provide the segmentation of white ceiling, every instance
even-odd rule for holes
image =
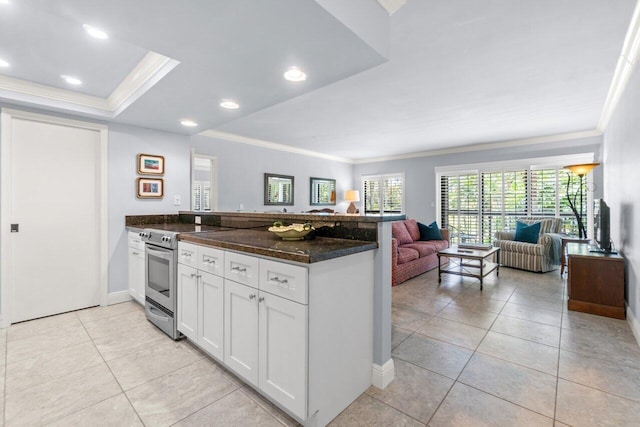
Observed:
[[[374,0],[191,0],[11,0],[0,8],[0,57],[12,63],[10,68],[0,68],[0,101],[39,107],[184,134],[194,134],[209,129],[235,135],[356,160],[506,140],[519,139],[596,129],[635,5],[635,0],[412,0],[388,3],[391,16]],[[289,83],[281,75],[291,64],[303,67],[310,77],[303,83]],[[150,51],[161,65],[147,67],[144,82],[131,83],[136,66],[141,67]],[[90,39],[81,28],[86,23],[101,27],[111,35],[108,40]],[[59,78],[60,74],[78,75],[85,84],[71,89]],[[237,111],[224,110],[217,105],[222,98],[233,98],[242,105]],[[115,94],[128,99],[115,106],[101,106]],[[200,123],[198,128],[183,128],[178,122],[189,117]]]

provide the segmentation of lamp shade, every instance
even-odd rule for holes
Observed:
[[[584,164],[579,164],[564,166],[564,169],[567,169],[580,176],[586,175],[588,173],[594,168],[599,165],[601,164],[599,163],[588,163]]]
[[[347,190],[345,193],[345,201],[353,202],[357,202],[360,201],[359,192],[358,190]]]

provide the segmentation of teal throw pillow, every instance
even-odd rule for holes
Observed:
[[[516,228],[514,240],[516,241],[537,244],[540,232],[541,224],[539,221],[529,225],[519,221],[516,221]]]
[[[420,241],[437,240],[443,240],[441,235],[440,230],[436,222],[435,221],[430,224],[426,225],[419,223],[418,224],[420,235]]]

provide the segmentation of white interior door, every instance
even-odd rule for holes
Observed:
[[[10,310],[12,323],[96,305],[100,303],[100,200],[101,194],[100,169],[101,131],[14,117],[11,121],[9,140],[10,148],[10,224],[19,224],[19,231],[9,233],[11,257]]]

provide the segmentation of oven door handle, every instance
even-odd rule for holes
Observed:
[[[154,248],[149,245],[146,245],[146,250],[147,254],[159,257],[171,261],[173,256],[173,251],[171,250],[159,250]]]
[[[150,316],[157,320],[167,322],[170,320],[169,318],[164,316],[160,316],[154,313],[154,309],[155,310],[159,312],[162,313],[161,311],[152,306],[150,306],[148,311],[147,312]]]

